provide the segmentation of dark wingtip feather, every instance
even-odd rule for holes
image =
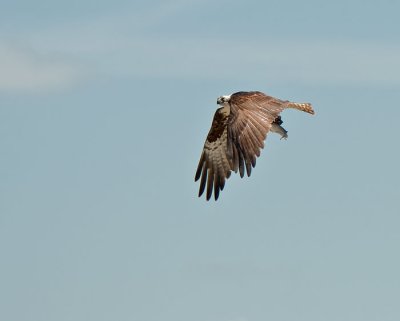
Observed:
[[[198,195],[200,198],[203,193],[204,192],[207,178],[207,169],[205,168],[205,164],[204,162],[203,167],[201,179],[199,190],[199,193]]]
[[[216,182],[214,184],[214,195],[215,201],[218,199],[220,190],[219,188],[219,184],[220,183]]]
[[[208,174],[207,185],[207,193],[206,197],[207,201],[211,198],[213,189],[214,181],[214,172],[211,168]]]
[[[238,148],[239,164],[239,169],[240,177],[243,178],[244,176],[244,158],[241,150],[239,149]]]
[[[250,177],[252,168],[251,163],[251,162],[246,161],[246,168],[247,176]]]
[[[239,173],[241,178],[245,177],[244,176],[244,167],[242,163],[241,166],[239,168]]]
[[[222,177],[220,182],[219,187],[221,191],[224,189],[225,183],[225,178]]]
[[[204,152],[203,152],[200,159],[196,172],[195,177],[195,181],[197,181],[200,177],[202,171],[204,160]]]

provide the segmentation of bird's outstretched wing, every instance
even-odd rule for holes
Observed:
[[[215,113],[210,131],[205,142],[198,166],[195,177],[195,182],[201,177],[199,192],[199,198],[203,193],[207,185],[206,196],[208,201],[211,197],[214,189],[215,200],[218,200],[219,192],[223,190],[225,184],[225,180],[231,175],[231,163],[229,155],[227,155],[227,148],[229,113],[230,112],[222,107],[218,109]]]
[[[288,102],[279,100],[259,92],[239,92],[232,95],[229,102],[230,108],[219,108],[215,113],[211,128],[207,137],[201,156],[195,177],[195,181],[201,178],[199,192],[199,198],[206,189],[206,199],[210,200],[213,190],[215,201],[219,196],[219,192],[223,190],[226,179],[230,178],[231,171],[239,172],[241,177],[244,177],[245,167],[248,177],[251,173],[251,168],[255,166],[256,162],[256,157],[260,156],[260,151],[264,146],[264,142],[273,122],[278,118],[280,112],[287,107]]]
[[[230,101],[230,105],[231,111],[228,126],[228,153],[232,159],[232,168],[236,173],[238,169],[241,177],[243,178],[246,167],[247,176],[251,176],[251,168],[256,166],[256,157],[260,156],[261,149],[264,147],[264,142],[269,131],[275,120],[279,119],[279,115],[287,106],[289,102],[280,100],[264,94],[260,92],[239,92],[232,95]]]

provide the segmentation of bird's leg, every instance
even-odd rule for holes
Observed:
[[[281,126],[273,123],[271,128],[271,132],[274,132],[280,135],[281,135],[281,139],[287,139],[288,137],[287,133],[289,133]]]
[[[274,132],[280,135],[281,135],[281,139],[287,139],[288,137],[287,133],[288,133],[281,125],[283,122],[280,116],[278,116],[272,124],[271,128],[271,132]]]

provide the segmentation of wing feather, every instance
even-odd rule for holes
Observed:
[[[213,188],[214,180],[214,172],[213,167],[212,167],[208,169],[208,176],[207,185],[206,198],[208,201],[211,197]]]
[[[219,195],[220,187],[220,183],[221,175],[220,177],[217,173],[215,176],[214,189],[214,195],[215,199],[218,199]]]
[[[203,162],[202,167],[201,165],[202,174],[200,184],[199,192],[198,196],[200,197],[203,193],[205,189],[207,177],[207,171],[206,162]],[[196,182],[198,179],[197,177]]]
[[[204,163],[205,154],[204,150],[203,150],[197,169],[195,177],[195,181],[197,181],[200,177],[200,176],[202,173],[202,171]]]
[[[257,146],[261,149],[264,147],[264,142],[265,138],[261,131],[260,130],[253,122],[249,122],[250,125],[252,130],[252,135],[255,142]],[[260,156],[259,154],[256,156]]]
[[[257,157],[260,156],[260,143],[257,136],[254,133],[254,129],[250,128],[246,131],[245,135],[247,136],[247,140],[250,148],[251,148],[251,154],[257,156]],[[248,127],[252,127],[251,123],[250,121]]]
[[[245,177],[244,176],[245,162],[245,158],[243,154],[243,152],[240,147],[239,145],[238,147],[239,163],[239,173],[241,178]]]

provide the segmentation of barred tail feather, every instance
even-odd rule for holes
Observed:
[[[289,108],[293,108],[302,111],[312,114],[316,114],[315,113],[313,109],[311,104],[309,103],[301,103],[289,102],[288,107]]]

